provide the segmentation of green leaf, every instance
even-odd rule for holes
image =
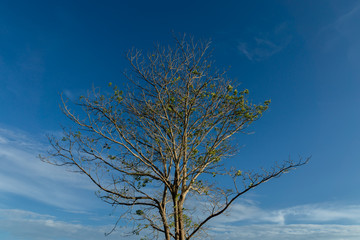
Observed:
[[[271,99],[267,100],[263,103],[266,105],[269,105],[271,103]]]
[[[201,73],[200,73],[196,70],[194,70],[193,69],[192,74],[197,75],[201,75]]]
[[[144,212],[141,210],[136,210],[136,215],[144,215]]]

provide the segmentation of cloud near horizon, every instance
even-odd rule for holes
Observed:
[[[255,205],[248,212],[244,210],[250,206],[247,204],[236,204],[232,209],[231,214],[227,216],[221,216],[209,224],[209,239],[214,239],[234,240],[239,239],[256,240],[260,239],[269,240],[286,240],[290,239],[301,240],[315,239],[320,240],[356,240],[360,234],[360,224],[349,224],[327,223],[336,220],[342,220],[346,219],[350,222],[359,222],[359,217],[360,205],[353,205],[340,207],[334,204],[325,204],[298,206],[292,208],[273,210],[269,210],[261,209]],[[21,239],[38,240],[61,239],[65,238],[71,240],[90,239],[113,239],[124,238],[124,234],[129,232],[130,228],[119,226],[116,231],[106,238],[104,233],[111,231],[112,225],[87,225],[76,222],[62,221],[51,215],[37,213],[19,209],[0,209],[0,229],[9,234],[16,239]],[[287,213],[295,218],[297,223],[277,222],[274,212],[278,212]],[[240,226],[236,221],[244,221]],[[126,239],[135,239],[131,237]],[[226,221],[223,219],[231,219]],[[287,214],[284,214],[286,219]]]
[[[91,240],[107,239],[107,240],[123,238],[125,233],[129,233],[129,229],[122,227],[120,227],[114,232],[107,237],[105,237],[105,233],[107,233],[112,229],[113,225],[107,225],[91,226],[78,223],[62,221],[59,220],[55,217],[50,215],[40,214],[34,212],[17,209],[0,209],[0,230],[2,230],[9,234],[12,238],[18,239],[37,240],[55,240],[59,239],[80,240],[86,239]]]
[[[295,206],[281,209],[269,210],[263,209],[251,201],[247,201],[245,202],[233,204],[227,214],[216,218],[215,223],[234,224],[241,224],[245,222],[264,224],[271,224],[271,223],[280,225],[313,223],[315,224],[336,223],[336,224],[340,223],[348,225],[360,224],[360,205],[347,205],[336,203],[322,203],[303,205]]]
[[[252,200],[243,200],[233,204],[229,212],[216,218],[208,223],[209,235],[213,240],[219,238],[233,240],[241,238],[249,240],[261,239],[268,240],[283,240],[287,239],[300,240],[310,239],[325,240],[356,240],[360,234],[360,205],[333,203],[320,203],[295,206],[277,209],[268,209],[262,208]],[[0,128],[0,156],[2,167],[0,171],[0,192],[10,193],[35,200],[47,205],[56,207],[69,212],[77,212],[79,218],[87,216],[87,211],[94,211],[98,207],[91,199],[87,199],[86,194],[92,193],[95,189],[86,179],[79,175],[67,172],[62,168],[55,167],[44,163],[35,157],[45,146],[23,133]],[[70,240],[85,239],[114,239],[123,235],[125,228],[120,225],[117,232],[105,238],[104,233],[110,231],[112,226],[108,225],[100,225],[104,222],[92,221],[92,226],[86,225],[82,222],[72,222],[57,219],[52,213],[41,214],[25,209],[10,209],[5,205],[0,205],[0,229],[14,237],[21,239],[25,238],[31,240],[60,239],[65,238]]]
[[[18,131],[14,131],[3,128],[0,128],[0,159],[1,163],[0,174],[0,192],[13,194],[28,198],[48,205],[58,207],[64,210],[73,211],[79,211],[84,210],[92,204],[90,200],[84,201],[83,195],[93,194],[96,189],[84,176],[67,171],[63,168],[56,167],[41,161],[36,156],[44,152],[47,147],[43,144]]]
[[[252,202],[249,201],[241,203],[237,203],[233,205],[227,215],[222,215],[209,224],[211,233],[214,239],[220,238],[230,240],[240,239],[255,240],[259,239],[274,240],[289,240],[287,239],[300,240],[314,239],[319,240],[356,240],[360,234],[360,205],[346,205],[338,203],[322,203],[296,206],[282,209],[270,210],[261,208]]]

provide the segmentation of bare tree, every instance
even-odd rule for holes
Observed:
[[[245,133],[245,129],[260,117],[268,108],[270,99],[259,105],[251,104],[247,98],[249,90],[238,91],[224,73],[215,69],[210,57],[209,42],[195,42],[191,39],[184,38],[176,41],[175,47],[157,47],[154,52],[144,56],[141,51],[133,50],[126,55],[132,71],[125,75],[132,84],[133,89],[125,94],[109,82],[111,91],[104,94],[97,88],[74,104],[75,110],[71,110],[67,100],[63,100],[62,110],[74,124],[74,129],[64,129],[64,138],[49,137],[52,148],[48,156],[41,159],[53,164],[67,166],[87,176],[99,189],[99,197],[106,202],[115,206],[121,206],[126,210],[121,217],[128,217],[136,222],[133,233],[138,234],[143,230],[153,233],[153,238],[160,238],[180,240],[197,238],[209,220],[225,212],[234,201],[251,189],[290,170],[307,163],[308,159],[294,162],[290,160],[269,170],[262,170],[258,173],[247,172],[228,167],[230,163],[224,163],[228,158],[234,155],[237,149],[231,142],[231,137],[237,133]],[[232,186],[220,186],[218,179],[230,178]],[[195,202],[196,208],[191,207]]]

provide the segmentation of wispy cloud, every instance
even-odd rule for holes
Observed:
[[[279,239],[294,239],[298,240],[313,239],[329,239],[333,240],[352,239],[358,239],[360,232],[360,205],[331,204],[327,203],[320,204],[304,205],[281,209],[271,210],[262,209],[253,202],[249,201],[236,204],[233,206],[227,215],[223,215],[210,223],[211,234],[217,239],[220,235],[222,239],[264,239],[268,240]]]
[[[360,12],[360,5],[359,3],[355,5],[352,8],[346,12],[338,17],[335,22],[334,25],[340,27],[338,26],[349,21],[353,21],[355,16],[357,18]]]
[[[64,89],[62,92],[62,93],[66,99],[67,97],[69,100],[77,102],[79,100],[80,96],[87,96],[92,93],[90,90],[80,89]]]
[[[207,225],[211,239],[222,239],[233,240],[237,239],[256,240],[260,239],[267,240],[273,240],[277,239],[284,240],[292,239],[301,240],[315,239],[328,240],[343,240],[348,239],[353,240],[358,239],[360,231],[360,205],[354,205],[334,202],[330,203],[320,203],[295,206],[283,208],[273,209],[262,208],[260,204],[250,199],[244,199],[232,205],[228,211],[221,215],[211,220]],[[204,202],[194,202],[198,209],[200,205],[208,205]],[[200,214],[197,217],[201,219],[207,217]]]
[[[327,203],[303,205],[281,209],[269,210],[263,209],[249,200],[247,203],[239,203],[232,206],[227,216],[222,216],[216,219],[217,222],[228,223],[245,222],[243,221],[261,223],[274,223],[282,225],[297,223],[318,223],[341,222],[345,222],[348,224],[360,224],[360,205],[350,205],[334,204]]]
[[[262,61],[268,58],[284,49],[291,41],[291,36],[286,33],[287,26],[285,23],[276,27],[272,32],[268,33],[260,33],[254,36],[250,39],[246,41],[239,41],[237,47],[240,53],[246,56],[249,60],[254,61]]]
[[[36,156],[44,151],[47,147],[43,144],[18,131],[12,131],[0,127],[0,192],[16,194],[16,195],[29,198],[50,205],[69,210],[83,210],[91,204],[91,201],[84,201],[83,197],[90,194],[92,197],[95,189],[87,180],[84,176],[65,171],[65,169],[57,167],[41,162]]]
[[[238,46],[237,47],[240,52],[246,56],[249,60],[254,61],[261,61],[266,59],[270,57],[283,49],[287,44],[279,45],[276,44],[267,39],[264,39],[255,37],[252,42],[239,42]]]
[[[277,209],[266,209],[254,202],[249,200],[239,202],[232,206],[227,215],[220,216],[209,223],[210,235],[213,239],[226,239],[230,240],[241,239],[253,240],[257,239],[272,240],[281,240],[290,239],[295,240],[316,239],[345,240],[356,240],[360,234],[360,205],[351,205],[332,203],[310,204]],[[94,204],[86,197],[88,193],[92,194],[94,190],[91,184],[83,177],[66,171],[62,168],[58,168],[41,162],[35,156],[47,147],[29,137],[26,133],[0,128],[0,192],[5,193],[9,192],[22,197],[27,197],[49,205],[59,207],[68,211],[80,211],[80,215],[87,209],[94,209]],[[110,231],[112,226],[88,226],[83,224],[59,220],[54,216],[16,209],[6,209],[2,204],[0,212],[0,230],[20,239],[36,240],[65,238],[70,240],[83,239],[104,239],[104,233]],[[118,233],[110,235],[109,239],[121,238],[121,232],[128,229],[120,226]]]
[[[125,233],[128,233],[130,229],[123,227],[119,227],[116,232],[107,237],[105,237],[104,233],[108,232],[112,229],[111,225],[92,226],[69,222],[59,220],[54,216],[35,213],[30,211],[26,211],[17,209],[0,209],[0,230],[9,234],[14,239],[41,240],[47,240],[51,239],[54,240],[58,239],[79,240],[88,239],[86,240],[113,239],[122,239]],[[127,238],[131,240],[132,238]]]
[[[19,47],[17,57],[14,61],[7,59],[2,60],[0,55],[0,82],[2,87],[0,89],[0,99],[3,101],[22,101],[22,104],[35,106],[41,103],[41,99],[40,98],[43,87],[42,81],[45,70],[43,59],[42,52],[38,50],[25,47]],[[23,101],[24,96],[26,96],[26,101]]]
[[[349,225],[327,224],[294,224],[282,226],[283,225],[267,224],[260,224],[258,225],[232,226],[224,225],[219,225],[215,228],[212,229],[212,239],[234,240],[238,239],[255,240],[261,239],[266,240],[307,240],[311,239],[322,240],[358,240],[360,235],[360,225]]]
[[[224,221],[228,216],[211,223],[209,230],[207,239],[212,239],[235,240],[239,239],[254,240],[262,239],[267,240],[306,240],[310,239],[323,240],[357,240],[360,233],[360,225],[352,224],[326,223],[334,219],[340,219],[347,218],[353,221],[358,221],[358,213],[360,206],[346,206],[337,209],[338,214],[334,213],[335,205],[312,205],[300,206],[283,210],[269,211],[256,207],[249,211],[238,205],[231,210],[230,221]],[[131,229],[123,226],[119,226],[116,231],[108,237],[104,237],[104,233],[112,229],[112,225],[88,225],[60,220],[54,216],[16,209],[0,209],[0,230],[9,234],[15,239],[41,240],[56,239],[61,239],[65,238],[70,240],[85,239],[122,239],[126,233],[129,233]],[[283,212],[284,217],[291,215],[303,217],[305,214],[306,218],[301,218],[303,223],[280,224],[276,223],[275,217],[276,213]],[[239,219],[246,222],[242,224],[235,224]],[[316,223],[305,223],[308,221],[319,221]],[[350,215],[350,211],[355,211],[351,214]],[[325,223],[319,223],[324,220]],[[253,218],[261,218],[256,220]]]
[[[321,48],[326,51],[335,48],[339,48],[339,44],[344,44],[343,40],[346,39],[346,45],[348,49],[348,55],[356,55],[354,59],[358,59],[359,51],[359,47],[360,29],[358,25],[360,18],[360,3],[356,2],[351,8],[346,11],[339,14],[320,29],[314,39],[319,43]]]

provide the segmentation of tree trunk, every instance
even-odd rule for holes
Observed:
[[[176,194],[174,197],[173,195],[173,199],[174,217],[175,233],[175,240],[180,240],[179,223],[178,206],[178,202]]]
[[[181,198],[178,204],[178,215],[179,225],[178,223],[179,229],[179,240],[185,240],[185,232],[184,223],[183,206],[183,201]]]
[[[164,229],[165,239],[166,240],[171,240],[170,231],[169,226],[167,220],[166,213],[164,209],[162,209],[159,211],[162,219]]]

